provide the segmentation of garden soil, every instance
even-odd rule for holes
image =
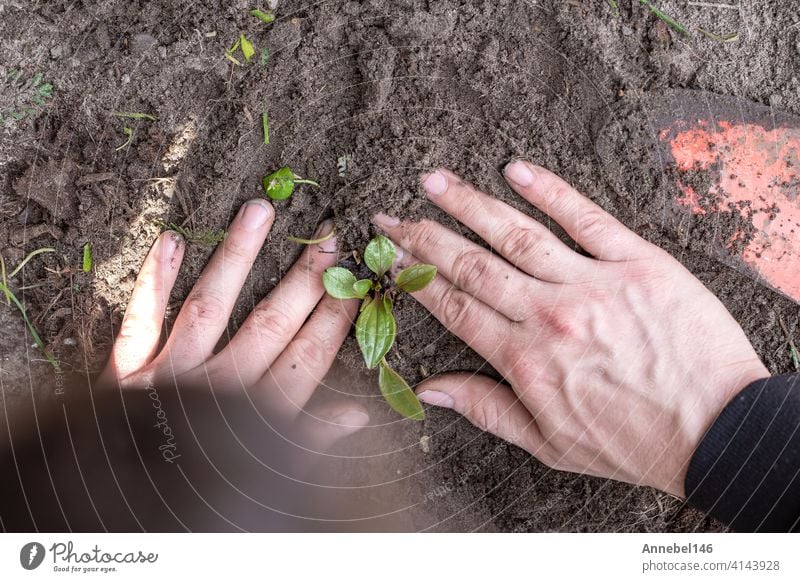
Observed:
[[[273,1],[279,19],[268,26],[249,15],[251,1],[0,0],[0,251],[10,266],[43,245],[57,249],[30,262],[18,283],[31,317],[68,375],[89,376],[101,370],[138,269],[162,223],[176,223],[196,232],[224,228],[243,201],[261,194],[261,177],[284,164],[321,184],[319,189],[303,186],[290,200],[277,203],[277,220],[232,316],[232,333],[255,303],[273,288],[302,250],[286,236],[309,236],[322,218],[335,218],[343,258],[376,234],[369,217],[378,210],[405,217],[430,217],[475,238],[424,199],[418,185],[419,173],[439,165],[447,166],[504,201],[537,217],[563,237],[560,229],[517,197],[502,180],[501,167],[520,155],[553,169],[645,238],[669,251],[723,300],[773,374],[791,370],[779,319],[800,336],[797,305],[715,261],[708,253],[708,233],[690,222],[675,224],[666,211],[672,184],[638,139],[647,129],[625,121],[647,113],[649,95],[675,88],[691,88],[742,98],[800,115],[800,26],[792,3],[719,1],[722,7],[698,6],[682,0],[662,0],[658,6],[688,27],[689,35],[678,34],[634,0],[620,0],[618,13],[605,1],[451,0]],[[335,450],[339,470],[326,470],[330,457],[316,471],[320,484],[360,490],[368,500],[360,517],[369,518],[373,507],[392,516],[392,529],[448,531],[710,531],[723,526],[653,490],[550,470],[521,450],[480,432],[453,412],[431,409],[423,423],[403,422],[380,400],[374,375],[365,371],[351,336],[322,391],[350,393],[368,406],[374,425]],[[399,337],[390,360],[413,384],[429,375],[456,370],[494,371],[408,297],[398,301]],[[52,370],[32,345],[18,313],[0,305],[0,383],[6,413],[55,397]],[[173,318],[209,256],[211,249],[190,243],[169,311]],[[252,61],[236,67],[224,54],[241,32],[257,47]],[[597,148],[614,119],[627,128],[616,143]],[[81,271],[82,246],[90,241],[96,263],[91,274]],[[144,112],[158,117],[156,121],[115,117],[113,112]],[[271,143],[264,145],[260,116],[268,113]],[[350,527],[378,528],[377,521],[362,519]],[[619,164],[602,163],[611,151]]]

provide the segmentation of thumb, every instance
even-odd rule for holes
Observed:
[[[509,442],[530,451],[537,451],[543,442],[540,432],[532,415],[509,386],[486,376],[466,373],[454,373],[435,377],[422,383],[417,389],[417,397],[424,403],[454,410],[463,415],[475,426]]]
[[[349,401],[344,401],[324,405],[303,413],[298,420],[297,431],[303,445],[312,451],[319,452],[325,452],[341,439],[357,432],[368,424],[370,420],[366,410],[362,407]]]

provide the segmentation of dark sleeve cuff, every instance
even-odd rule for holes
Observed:
[[[729,403],[707,432],[691,459],[685,483],[688,503],[708,513],[739,531],[797,531],[800,526],[800,374],[766,378],[750,384]]]

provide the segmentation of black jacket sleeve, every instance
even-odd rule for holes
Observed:
[[[691,459],[685,483],[688,503],[708,513],[739,531],[762,531],[777,532],[800,531],[800,374],[767,378],[750,384],[729,403],[707,432]]]

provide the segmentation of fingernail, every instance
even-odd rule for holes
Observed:
[[[252,231],[262,227],[272,215],[273,211],[272,207],[266,200],[258,199],[254,199],[245,203],[240,211],[239,221],[242,227],[248,231]]]
[[[345,427],[360,428],[367,425],[369,421],[369,417],[365,412],[356,410],[350,410],[332,418],[331,423]]]
[[[431,405],[451,409],[454,407],[454,401],[452,397],[445,393],[436,391],[426,390],[417,395],[418,399],[423,402]]]
[[[381,228],[388,229],[396,227],[400,224],[400,219],[380,213],[373,216],[373,220],[377,226]]]
[[[314,236],[315,239],[323,238],[331,232],[334,225],[332,220],[324,220],[319,226]],[[324,241],[318,245],[321,250],[327,252],[332,252],[336,251],[337,245],[336,237],[332,235],[332,237]]]
[[[158,250],[160,254],[160,260],[164,262],[172,261],[179,247],[183,240],[180,234],[174,231],[165,231],[160,236],[158,240]]]
[[[510,180],[521,186],[529,186],[533,184],[535,177],[532,171],[524,161],[520,160],[516,160],[505,167],[505,176]]]
[[[438,171],[422,176],[422,185],[428,194],[436,196],[443,194],[448,189],[448,181],[445,175]]]

